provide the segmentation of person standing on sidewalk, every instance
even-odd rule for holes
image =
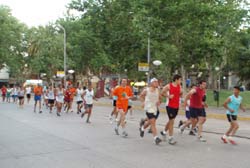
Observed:
[[[36,112],[37,101],[39,104],[39,113],[42,113],[41,106],[41,100],[42,102],[41,97],[43,93],[43,89],[41,85],[42,84],[38,84],[34,89],[34,93],[35,95],[34,99],[35,101],[34,108],[34,112]]]
[[[144,130],[149,126],[151,127],[152,133],[154,140],[155,144],[157,145],[162,141],[157,135],[156,123],[158,108],[161,102],[160,90],[158,88],[158,81],[156,78],[152,78],[150,82],[150,87],[149,87],[142,91],[140,98],[142,100],[145,112],[148,119],[140,128],[140,136],[143,137],[144,135]]]
[[[184,106],[187,106],[187,102],[190,98],[190,113],[192,125],[192,128],[189,134],[191,135],[195,135],[194,130],[197,124],[198,124],[198,140],[200,140],[202,142],[206,142],[206,139],[203,138],[201,134],[202,134],[203,126],[206,120],[206,113],[204,109],[204,105],[205,107],[206,105],[204,101],[204,97],[206,94],[205,90],[206,88],[206,82],[205,80],[201,80],[196,88],[190,90],[186,97],[185,96]]]
[[[174,131],[174,123],[175,119],[178,114],[179,107],[180,101],[180,96],[182,95],[181,82],[182,79],[180,75],[176,74],[173,78],[173,82],[166,85],[163,89],[161,94],[169,99],[168,105],[166,107],[167,112],[169,119],[169,120],[166,125],[164,131],[161,131],[161,134],[165,140],[166,138],[166,132],[168,129],[169,133],[169,138],[168,140],[169,144],[173,145],[177,143],[176,142],[173,137]],[[168,98],[167,95],[168,91],[169,93]]]
[[[128,107],[128,100],[133,98],[133,94],[132,89],[128,86],[127,85],[127,79],[122,79],[121,84],[120,86],[116,87],[113,93],[114,96],[117,96],[117,100],[116,104],[117,110],[120,115],[120,118],[115,128],[115,132],[118,136],[119,134],[119,126],[121,125],[123,131],[122,132],[122,136],[127,138],[128,134],[125,129],[125,123],[126,115]]]
[[[226,100],[223,105],[225,109],[227,109],[226,113],[227,115],[228,120],[230,123],[230,127],[226,133],[221,138],[224,143],[228,143],[227,142],[228,139],[231,144],[235,145],[237,144],[233,139],[232,137],[234,136],[239,127],[239,125],[237,121],[237,117],[239,109],[239,108],[245,112],[245,109],[242,104],[242,100],[243,98],[239,95],[240,93],[240,87],[236,86],[235,86],[233,91],[233,95],[229,96]]]

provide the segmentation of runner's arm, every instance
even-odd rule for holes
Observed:
[[[164,86],[161,92],[161,96],[166,97],[166,98],[170,96],[166,93],[170,90],[170,87],[168,83],[166,86]]]
[[[240,108],[244,113],[246,110],[242,104],[241,102],[240,107]]]
[[[184,107],[188,106],[187,105],[187,102],[191,97],[195,92],[196,94],[196,90],[195,89],[191,89],[185,97],[184,102]]]
[[[139,97],[142,103],[143,102],[145,101],[145,97],[147,92],[145,88],[141,93]]]
[[[225,109],[226,109],[233,113],[234,111],[234,110],[229,108],[228,106],[228,102],[229,104],[231,102],[231,98],[229,96],[224,103],[223,105]]]

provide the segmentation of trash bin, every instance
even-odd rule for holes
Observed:
[[[219,92],[216,90],[213,91],[214,99],[216,101],[220,100],[219,99]]]

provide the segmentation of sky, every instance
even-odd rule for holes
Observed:
[[[72,0],[0,0],[0,5],[4,5],[9,6],[12,11],[12,15],[17,18],[20,22],[24,23],[30,27],[34,26],[45,25],[56,20],[61,17],[66,13],[66,5]]]

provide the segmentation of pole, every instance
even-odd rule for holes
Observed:
[[[66,79],[67,65],[66,67],[67,63],[66,65],[67,61],[66,48],[66,32],[65,28],[61,25],[58,25],[58,27],[62,29],[64,33],[64,86],[66,89]]]
[[[148,44],[147,55],[148,69],[147,82],[149,85],[150,81],[150,31],[148,34]]]

